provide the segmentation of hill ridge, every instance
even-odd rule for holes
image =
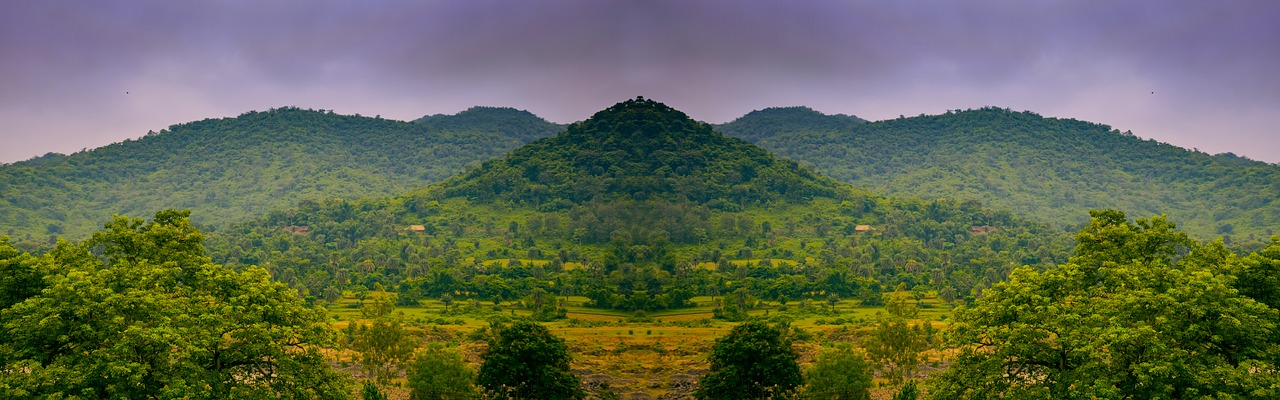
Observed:
[[[1280,225],[1280,203],[1274,203],[1280,190],[1280,166],[1249,160],[1231,154],[1211,155],[1132,135],[1103,124],[994,107],[884,120],[834,129],[798,118],[759,119],[748,115],[715,128],[724,134],[741,138],[811,166],[837,180],[886,194],[910,197],[977,199],[992,206],[1075,229],[1087,221],[1088,209],[1115,208],[1133,215],[1167,214],[1186,228],[1187,232],[1204,239],[1227,235],[1229,240],[1259,241],[1274,233],[1273,228]]]

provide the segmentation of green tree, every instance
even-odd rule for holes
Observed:
[[[375,382],[371,381],[365,381],[360,391],[362,400],[387,400],[386,394],[382,392]]]
[[[1028,268],[1015,269],[1008,281],[989,287],[971,308],[960,307],[946,339],[960,350],[948,370],[931,378],[929,394],[937,398],[1198,398],[1203,396],[1259,398],[1277,398],[1280,380],[1277,376],[1276,310],[1242,294],[1232,286],[1240,259],[1223,248],[1220,242],[1201,244],[1189,240],[1162,216],[1129,222],[1120,211],[1094,211],[1089,225],[1077,235],[1077,253],[1066,264],[1041,272]]]
[[[449,294],[443,294],[440,298],[441,303],[445,306],[445,314],[449,314],[449,308],[454,301],[453,297]]]
[[[79,245],[61,245],[53,254],[39,258],[47,287],[0,312],[0,398],[285,398],[308,399],[350,398],[350,380],[332,371],[319,349],[334,343],[322,310],[307,308],[292,288],[272,281],[266,271],[256,267],[237,272],[212,263],[203,255],[203,235],[190,224],[187,211],[161,211],[150,222],[117,216],[88,241]]]
[[[408,385],[411,390],[410,400],[465,400],[478,398],[478,393],[474,385],[475,373],[466,363],[460,354],[438,346],[430,346],[418,356],[411,366],[408,376]]]
[[[929,348],[931,333],[927,322],[912,324],[902,318],[884,318],[878,322],[877,326],[871,331],[870,336],[866,341],[866,348],[869,356],[875,363],[882,374],[893,384],[899,384],[913,376],[918,372],[921,361],[921,352]]]
[[[585,398],[585,393],[580,386],[580,380],[569,372],[570,356],[563,340],[554,336],[546,327],[530,321],[518,321],[508,326],[494,326],[489,341],[489,348],[481,355],[482,361],[476,382],[492,394],[517,399],[545,399],[552,400]]]
[[[920,393],[915,381],[907,381],[894,395],[892,400],[918,400]]]
[[[386,384],[396,375],[398,371],[411,357],[416,346],[416,340],[405,328],[400,321],[390,318],[380,318],[367,325],[359,324],[351,341],[351,348],[360,353],[360,364],[365,373],[375,378],[378,383]]]
[[[361,305],[361,315],[365,318],[376,319],[385,318],[395,311],[395,307],[397,294],[387,292],[380,287],[377,290],[368,294],[369,303]]]
[[[847,345],[841,345],[835,349],[824,352],[817,357],[812,366],[805,371],[805,384],[802,398],[816,400],[869,400],[873,375],[869,365],[864,355]]]
[[[45,287],[44,276],[52,271],[48,271],[49,260],[43,260],[28,253],[19,251],[10,244],[8,236],[0,236],[0,309],[4,309],[38,294]],[[60,242],[59,247],[68,245],[64,242]]]
[[[700,379],[700,386],[694,396],[700,399],[761,399],[790,392],[803,383],[800,369],[797,361],[798,355],[792,347],[792,340],[789,334],[790,329],[785,325],[775,326],[759,320],[753,320],[737,325],[725,336],[717,339],[710,355],[710,371]]]

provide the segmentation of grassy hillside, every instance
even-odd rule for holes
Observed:
[[[51,235],[82,237],[99,225],[104,216],[115,214],[147,215],[165,208],[192,208],[196,224],[215,226],[262,215],[271,210],[292,207],[305,200],[376,197],[404,192],[447,178],[480,161],[495,157],[537,138],[548,136],[562,128],[523,111],[477,107],[455,115],[431,115],[413,123],[292,108],[246,113],[234,118],[212,119],[176,125],[140,138],[70,155],[53,154],[0,167],[0,232],[21,240],[43,241]]]
[[[1088,221],[1088,209],[1115,208],[1136,215],[1167,214],[1190,233],[1203,239],[1226,235],[1228,241],[1262,241],[1280,227],[1280,167],[1229,155],[1210,155],[1144,139],[1098,124],[1068,119],[1047,118],[1031,113],[989,108],[866,123],[841,115],[823,115],[806,108],[760,110],[715,128],[726,135],[743,138],[786,157],[793,158],[839,180],[893,196],[977,200],[991,206],[1074,229]]]

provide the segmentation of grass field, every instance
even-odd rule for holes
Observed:
[[[688,393],[709,367],[706,357],[715,341],[736,324],[712,319],[713,298],[704,296],[692,299],[699,307],[648,313],[641,319],[635,313],[582,307],[587,298],[572,295],[565,300],[568,318],[546,323],[554,333],[565,340],[573,357],[571,368],[593,394],[605,387],[624,398],[675,398]],[[774,320],[789,319],[793,325],[811,334],[813,339],[795,343],[802,365],[807,365],[817,353],[839,342],[850,342],[860,348],[860,339],[885,313],[884,307],[864,307],[851,300],[837,302],[833,313],[825,301],[811,301],[807,308],[794,301],[784,306],[775,302],[762,302],[750,315]],[[459,349],[474,366],[478,366],[479,356],[486,346],[466,339],[467,334],[485,326],[500,316],[508,318],[530,316],[530,312],[520,308],[516,302],[503,302],[495,306],[492,302],[455,301],[447,314],[444,304],[436,300],[428,300],[415,307],[397,307],[394,313],[420,336],[423,346],[429,341],[442,341]],[[328,307],[336,328],[341,329],[351,322],[361,320],[360,301],[352,297],[345,297]],[[948,317],[951,308],[931,294],[920,302],[919,321],[939,321]],[[358,369],[353,366],[355,355],[348,351],[334,351],[335,360],[359,377]],[[927,354],[926,372],[941,361],[941,354]],[[394,398],[408,398],[404,389],[391,388],[388,392]],[[877,391],[877,398],[884,396],[890,389]]]

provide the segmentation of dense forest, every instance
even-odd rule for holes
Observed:
[[[555,309],[546,293],[587,296],[591,306],[624,310],[654,310],[688,307],[693,296],[725,296],[717,305],[731,318],[757,299],[826,301],[831,295],[877,304],[885,287],[940,291],[949,301],[971,299],[983,288],[1003,279],[1012,268],[1024,265],[1046,267],[1064,260],[1070,247],[1068,235],[970,201],[893,199],[844,186],[738,139],[727,138],[663,104],[640,98],[615,105],[551,138],[539,140],[448,181],[394,198],[354,201],[338,199],[312,202],[219,232],[209,246],[215,259],[230,266],[261,265],[314,300],[333,300],[345,289],[395,288],[403,304],[448,295],[480,300],[526,299],[547,304],[549,316]]]
[[[103,217],[118,214],[147,215],[169,207],[194,210],[193,222],[206,227],[215,227],[297,205],[300,200],[377,197],[401,193],[448,178],[473,165],[562,129],[529,113],[506,108],[475,107],[455,115],[433,115],[411,123],[372,117],[337,115],[330,111],[284,108],[246,113],[234,118],[210,119],[182,124],[136,139],[69,155],[52,154],[0,167],[0,231],[17,241],[46,242],[54,235],[81,238],[100,226]]]
[[[823,114],[804,107],[762,109],[715,128],[724,134],[741,138],[815,168],[818,172],[872,191],[893,196],[977,200],[990,206],[1076,230],[1086,222],[1089,209],[1113,208],[1137,215],[1167,214],[1192,235],[1204,239],[1224,236],[1228,242],[1261,244],[1280,226],[1280,208],[1275,201],[1280,190],[1280,167],[1229,154],[1211,155],[1145,139],[1099,124],[1069,119],[1045,118],[1033,113],[987,108],[866,123],[852,116]]]

